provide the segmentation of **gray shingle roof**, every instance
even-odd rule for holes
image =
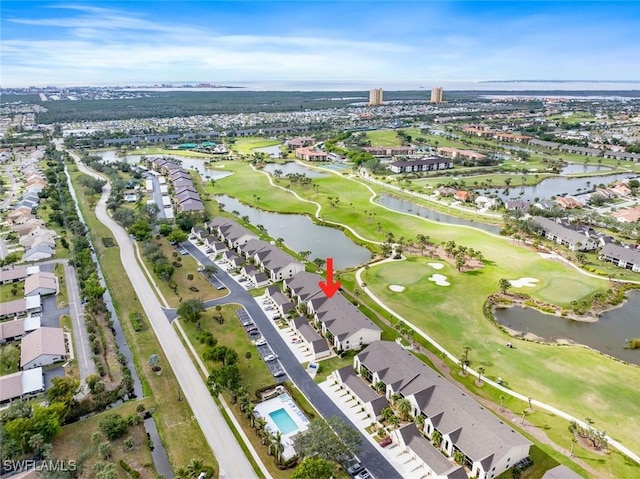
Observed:
[[[613,243],[608,243],[601,249],[601,255],[613,258],[619,261],[621,260],[627,263],[631,263],[636,265],[640,265],[640,250],[635,249],[628,247],[621,246]]]
[[[413,355],[394,342],[378,341],[368,346],[358,357],[361,363],[372,372],[377,372],[381,380],[405,397],[414,393],[423,411],[443,434],[449,434],[455,437],[455,445],[470,458],[475,461],[487,460],[491,463],[500,459],[515,445],[530,445],[529,441],[488,411],[465,393],[438,374]]]

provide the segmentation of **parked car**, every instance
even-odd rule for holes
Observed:
[[[300,338],[292,338],[290,343],[297,344],[302,342]]]
[[[355,478],[353,479],[372,479],[372,477],[368,470],[364,469],[353,477]]]
[[[381,447],[385,447],[389,446],[393,442],[390,436],[388,436],[383,439],[379,443]]]
[[[357,462],[347,467],[347,473],[352,476],[356,476],[358,474],[362,471],[364,471],[364,468],[360,462]]]
[[[264,357],[264,361],[267,362],[272,361],[277,359],[277,355],[275,354],[270,354]]]
[[[264,338],[260,338],[262,339],[257,340],[255,344],[257,346],[261,346],[266,344],[267,342]]]
[[[189,253],[186,249],[182,249],[181,251],[180,249],[180,254],[183,255],[188,255]]]

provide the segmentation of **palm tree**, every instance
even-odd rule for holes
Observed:
[[[245,417],[249,419],[250,419],[250,424],[252,428],[255,427],[255,419],[256,419],[254,414],[255,408],[255,403],[251,402],[249,402],[245,410]]]
[[[482,375],[484,374],[485,370],[485,368],[484,367],[480,367],[477,369],[478,377],[478,383],[482,383]]]
[[[400,423],[400,419],[397,415],[393,414],[388,420],[389,424],[395,428],[399,427]]]
[[[265,428],[266,424],[266,420],[261,417],[257,417],[254,422],[256,430],[256,434],[259,436],[261,435],[261,431]]]
[[[396,401],[396,405],[395,406],[401,420],[405,421],[410,419],[412,412],[413,408],[410,401],[405,398],[403,398]]]
[[[300,255],[302,259],[306,261],[311,254],[311,251],[306,250],[304,251],[300,251],[299,254]]]
[[[315,258],[313,261],[313,263],[318,267],[316,268],[321,269],[324,265],[326,261],[324,259],[320,258]]]
[[[174,479],[187,479],[191,476],[190,475],[189,471],[185,468],[184,467],[180,467],[175,471],[174,475]]]
[[[276,458],[278,463],[282,463],[282,454],[284,451],[284,445],[282,441],[282,434],[279,430],[277,433],[272,436],[272,443],[274,447],[275,451]]]
[[[425,423],[425,419],[423,415],[422,414],[418,414],[415,418],[415,420],[414,420],[417,427],[420,431],[423,431],[424,429]]]
[[[504,403],[505,397],[504,395],[500,395],[500,405],[501,411],[504,407]]]
[[[381,381],[379,381],[374,384],[374,389],[380,394],[385,394],[386,390],[386,384]]]
[[[193,458],[187,467],[188,473],[189,471],[190,476],[196,478],[201,473],[203,468],[204,468],[204,463],[202,460]]]

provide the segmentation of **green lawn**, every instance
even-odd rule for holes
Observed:
[[[281,142],[278,140],[270,140],[263,137],[239,137],[235,139],[235,143],[231,144],[231,149],[237,153],[244,155],[247,155],[252,153],[254,149],[259,148],[272,146],[279,145]]]
[[[321,215],[328,220],[350,225],[361,235],[370,240],[382,241],[387,231],[394,232],[397,237],[414,238],[417,233],[428,235],[435,243],[450,240],[481,251],[487,260],[484,269],[459,274],[447,263],[444,270],[439,272],[452,278],[452,287],[440,288],[423,279],[427,272],[424,259],[372,268],[365,279],[388,305],[416,324],[454,353],[467,344],[474,348],[475,366],[483,365],[491,377],[501,376],[515,389],[521,392],[531,391],[532,397],[551,403],[579,417],[595,416],[596,426],[607,431],[627,445],[633,445],[640,414],[640,405],[634,400],[631,385],[640,379],[639,369],[622,364],[585,349],[554,347],[528,343],[510,355],[497,355],[497,348],[511,339],[483,318],[482,305],[488,295],[497,291],[499,278],[515,279],[527,276],[539,278],[541,283],[527,292],[537,299],[566,305],[596,291],[607,289],[607,282],[585,276],[565,265],[543,259],[536,253],[512,242],[474,229],[456,227],[390,211],[369,202],[371,190],[358,181],[331,174],[331,177],[314,179],[315,188],[295,188],[301,196],[321,203],[323,207]],[[276,210],[283,212],[303,212],[308,206],[282,191],[269,186],[245,165],[238,165],[236,171],[254,186],[250,192],[241,187],[242,182],[229,178],[218,181],[212,191],[228,193],[250,204],[255,204],[251,194],[259,194],[261,203],[279,205]],[[418,277],[401,295],[387,289],[387,274],[394,275],[396,284],[407,278]],[[328,196],[340,198],[340,206],[334,209],[329,206]],[[579,372],[584,370],[590,370],[587,379]],[[370,187],[377,192],[384,191],[379,187]],[[511,361],[516,352],[518,360]]]
[[[471,347],[472,367],[484,366],[488,378],[495,379],[500,376],[512,389],[556,406],[578,417],[591,416],[598,427],[630,446],[634,443],[635,432],[640,425],[640,403],[634,400],[636,393],[629,385],[640,381],[640,369],[604,357],[596,352],[581,347],[555,347],[518,340],[515,350],[497,350],[512,339],[483,317],[482,308],[485,297],[496,290],[497,280],[502,276],[514,279],[517,275],[507,275],[496,266],[487,266],[479,271],[460,273],[443,260],[445,267],[437,272],[448,277],[451,287],[440,287],[426,279],[437,271],[427,265],[430,260],[412,258],[407,261],[389,263],[371,268],[362,277],[371,290],[390,307],[424,331],[456,355],[467,345]],[[567,299],[569,290],[578,295],[594,288],[591,278],[564,278],[547,269],[556,263],[530,263],[527,275],[541,279],[539,286],[527,291],[546,301],[556,302]],[[404,292],[396,293],[388,288],[389,283],[405,286]],[[590,371],[587,376],[579,371]]]
[[[130,313],[135,312],[143,313],[142,308],[138,305],[136,295],[121,263],[118,247],[105,247],[100,238],[106,237],[113,238],[110,231],[96,219],[95,214],[89,207],[86,196],[78,186],[79,173],[74,165],[69,165],[70,173],[77,191],[79,203],[97,253],[118,314],[133,355],[136,368],[142,380],[145,396],[153,396],[157,406],[154,416],[162,439],[174,468],[184,467],[194,458],[202,459],[205,463],[213,466],[217,470],[217,463],[203,435],[197,422],[193,421],[193,414],[187,402],[176,400],[179,386],[172,369],[164,366],[160,375],[152,372],[147,359],[153,354],[159,354],[162,366],[167,364],[156,337],[145,316],[145,327],[143,331],[135,332],[129,318]]]
[[[169,244],[164,237],[158,240],[154,239],[150,240],[158,246],[169,259],[170,262],[177,261],[177,257],[182,267],[175,268],[172,279],[176,283],[177,287],[175,292],[170,288],[167,282],[158,278],[153,271],[153,265],[143,256],[141,250],[141,256],[150,274],[170,306],[174,308],[178,306],[181,299],[185,300],[193,298],[207,300],[218,298],[226,294],[226,290],[215,290],[202,274],[197,271],[198,267],[197,261],[190,255],[183,255],[173,256],[177,251]],[[199,291],[191,291],[189,287],[194,287]],[[189,281],[188,276],[193,274],[193,279]]]
[[[366,137],[371,143],[371,147],[384,147],[401,146],[402,142],[400,138],[396,135],[396,130],[378,130],[374,131],[370,131],[366,132]]]
[[[54,268],[54,272],[58,278],[59,286],[59,292],[57,296],[57,304],[58,308],[62,308],[68,305],[68,295],[66,283],[66,278],[64,273],[64,269],[63,264],[57,263]]]
[[[12,301],[18,299],[22,299],[24,296],[24,281],[14,282],[16,283],[2,284],[0,286],[0,302],[5,302]]]
[[[213,159],[217,157],[214,155],[193,151],[185,150],[180,150],[161,148],[151,147],[146,148],[134,149],[126,151],[126,155],[155,155],[178,156],[189,157],[194,158]]]
[[[125,418],[136,413],[136,407],[141,404],[147,409],[153,408],[155,403],[150,399],[131,401],[105,412],[99,413],[84,420],[63,427],[61,434],[54,440],[53,451],[56,457],[70,459],[76,459],[83,455],[89,456],[84,465],[86,473],[83,477],[95,477],[92,468],[95,463],[103,461],[98,451],[97,445],[92,443],[92,434],[100,431],[98,423],[103,416],[113,413],[119,414]],[[120,459],[124,461],[140,474],[140,479],[154,479],[156,475],[150,450],[148,446],[144,425],[140,424],[136,426],[130,426],[124,436],[111,442],[101,433],[100,442],[109,442],[111,445],[112,457],[107,461],[115,464],[118,471],[118,477],[124,479],[130,477],[119,464]],[[124,442],[129,436],[135,441],[132,449],[128,450],[123,446]]]
[[[242,375],[244,384],[246,384],[252,397],[255,391],[260,388],[271,384],[275,381],[268,368],[260,356],[256,348],[251,342],[234,311],[242,306],[235,304],[223,305],[221,313],[224,319],[223,325],[213,318],[219,314],[214,308],[204,312],[201,319],[201,331],[209,331],[218,340],[218,344],[233,348],[237,352],[239,357],[238,366]],[[198,332],[194,324],[184,321],[180,321],[190,341],[201,358],[208,346],[199,342],[196,337]],[[209,370],[222,364],[204,361]],[[246,360],[245,355],[246,351],[251,352],[251,358]]]
[[[14,341],[0,346],[0,376],[17,372],[19,368],[20,356],[20,341]]]

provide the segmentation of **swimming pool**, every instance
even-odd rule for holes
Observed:
[[[277,410],[269,413],[269,415],[273,421],[280,432],[284,435],[288,434],[297,430],[298,428],[297,424],[293,420],[286,410],[283,407]]]

